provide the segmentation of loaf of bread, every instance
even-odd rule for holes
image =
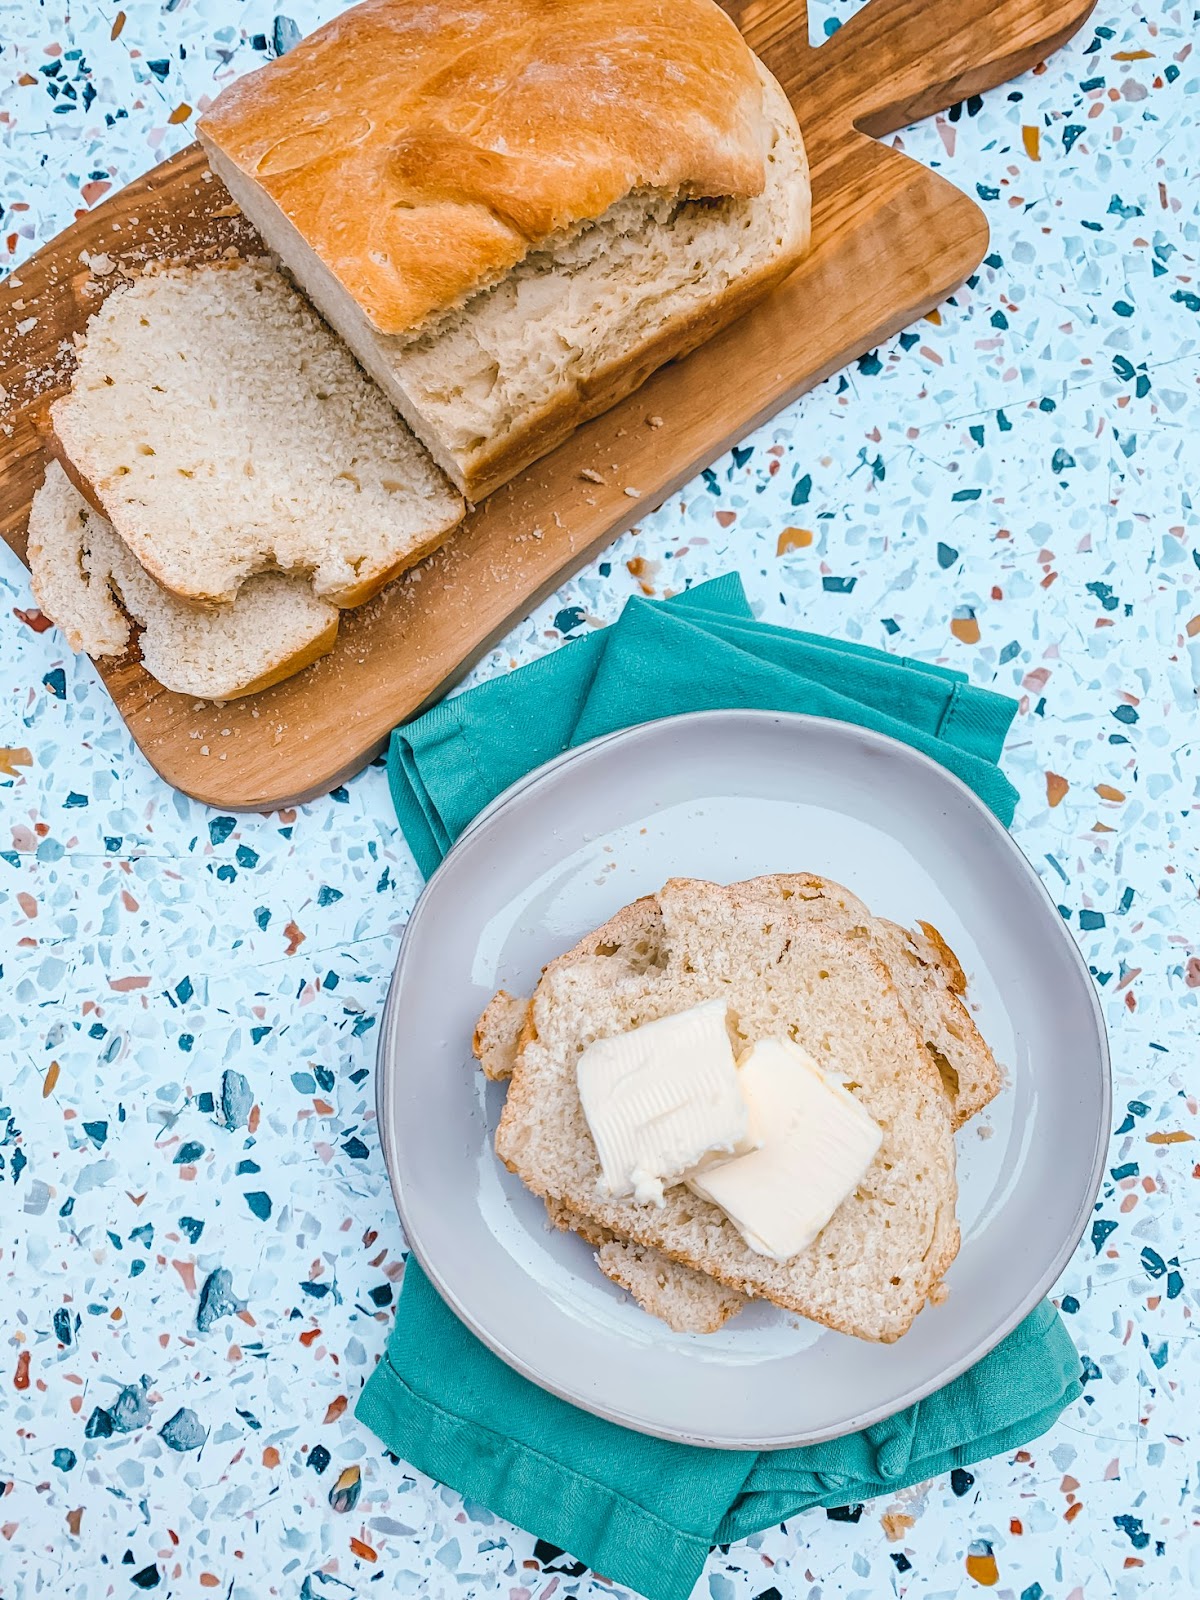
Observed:
[[[105,521],[76,491],[59,464],[52,461],[31,506],[28,553],[33,589],[41,609],[61,629],[72,649],[98,657],[122,655],[130,646],[135,625],[141,629],[139,644],[144,666],[165,687],[196,698],[226,700],[263,689],[310,664],[331,649],[338,632],[339,610],[316,597],[308,580],[271,573],[248,579],[231,605],[212,609],[193,606],[169,596],[146,574]]]
[[[500,1158],[550,1205],[552,1216],[662,1254],[732,1290],[768,1299],[839,1331],[886,1342],[899,1337],[938,1287],[958,1248],[952,1108],[936,1063],[916,1030],[870,935],[849,930],[780,894],[772,900],[763,887],[673,880],[654,898],[628,907],[544,971],[522,1029],[495,1147]],[[883,1143],[864,1179],[808,1248],[783,1265],[750,1250],[723,1212],[681,1186],[668,1191],[663,1209],[601,1199],[597,1187],[599,1165],[574,1082],[576,1061],[587,1044],[718,996],[726,1000],[745,1041],[783,1034],[793,1038],[847,1085],[883,1129]]]
[[[273,571],[304,577],[322,603],[357,606],[440,544],[464,514],[463,502],[341,343],[268,261],[234,261],[154,272],[111,294],[90,321],[70,392],[51,407],[52,443],[72,480],[152,578],[177,598],[194,603],[229,603],[252,576]]]
[[[277,59],[226,88],[197,126],[212,166],[259,232],[404,415],[439,464],[470,499],[477,500],[640,384],[655,368],[713,335],[791,272],[808,243],[811,196],[802,137],[786,96],[712,0],[365,0]]]

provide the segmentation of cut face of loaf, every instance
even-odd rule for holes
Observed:
[[[316,598],[308,581],[270,573],[247,581],[233,604],[218,611],[193,607],[166,594],[146,575],[103,518],[86,503],[54,461],[30,508],[28,554],[34,592],[43,611],[64,633],[72,649],[98,657],[122,654],[130,644],[133,622],[141,627],[140,646],[145,668],[167,688],[201,699],[229,700],[266,687],[302,669],[332,648],[338,632],[338,609]]]
[[[211,163],[243,210],[400,411],[444,471],[472,501],[479,499],[560,443],[575,427],[620,401],[662,364],[693,349],[740,315],[791,272],[808,245],[811,201],[804,145],[790,104],[766,69],[749,57],[757,81],[764,182],[759,190],[698,198],[688,187],[636,187],[591,216],[585,213],[526,247],[504,274],[395,331],[384,331],[262,185],[229,155],[215,132],[205,140]]]
[[[72,479],[150,575],[177,598],[197,603],[229,603],[248,579],[273,570],[309,578],[318,598],[339,606],[358,605],[441,543],[463,514],[463,503],[345,348],[272,266],[262,260],[150,273],[111,294],[89,323],[70,393],[50,409],[56,447]]]
[[[662,934],[655,938],[654,918],[631,906],[547,969],[535,992],[496,1139],[497,1154],[536,1193],[623,1240],[654,1249],[735,1289],[766,1298],[839,1331],[886,1342],[901,1336],[940,1281],[958,1249],[952,1119],[937,1069],[910,1022],[887,972],[868,940],[849,936],[808,915],[712,884],[675,879],[655,899]],[[575,1086],[575,1064],[586,1044],[716,997],[725,999],[745,1040],[783,1035],[794,1039],[848,1086],[883,1130],[883,1144],[862,1182],[809,1248],[782,1266],[750,1250],[721,1211],[682,1188],[671,1189],[663,1209],[598,1199],[599,1166]],[[627,960],[625,940],[632,930],[638,936]]]

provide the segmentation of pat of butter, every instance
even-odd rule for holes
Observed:
[[[713,1150],[731,1155],[754,1147],[746,1140],[747,1110],[726,1025],[727,1005],[718,999],[648,1023],[626,1033],[594,1041],[582,1052],[577,1065],[577,1082],[584,1114],[597,1148],[602,1171],[600,1191],[609,1198],[627,1197],[662,1206],[664,1186],[677,1181]]]
[[[761,1147],[688,1176],[691,1189],[723,1209],[753,1251],[784,1263],[809,1246],[866,1173],[882,1141],[882,1130],[850,1092],[824,1075],[809,1053],[786,1039],[771,1038],[756,1042],[738,1059],[739,1080],[750,1111],[749,1134]]]

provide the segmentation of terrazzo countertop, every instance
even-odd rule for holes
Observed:
[[[1102,4],[1092,21],[1046,68],[902,134],[895,142],[979,198],[993,229],[986,264],[946,306],[783,413],[564,586],[475,671],[478,680],[612,619],[631,592],[663,593],[736,566],[761,616],[947,664],[1021,700],[1005,763],[1022,796],[1014,833],[1059,904],[1099,984],[1115,1053],[1117,1122],[1096,1218],[1055,1294],[1082,1355],[1085,1397],[1031,1448],[866,1506],[812,1514],[710,1557],[701,1600],[996,1596],[1037,1600],[1188,1596],[1200,1591],[1197,1489],[1198,1025],[1200,1018],[1200,551],[1200,269],[1200,63],[1191,6]],[[35,611],[23,569],[4,555],[0,1049],[0,1595],[87,1599],[135,1592],[329,1600],[371,1593],[540,1600],[625,1593],[387,1456],[351,1413],[389,1329],[405,1254],[376,1135],[371,1077],[381,1004],[418,875],[393,819],[382,772],[371,769],[317,804],[264,817],[217,816],[164,787],[133,747],[94,672]],[[260,0],[84,0],[0,3],[0,264],[13,267],[84,209],[190,139],[193,120],[222,83],[291,43],[331,8]],[[819,35],[849,8],[822,6],[809,25]]]

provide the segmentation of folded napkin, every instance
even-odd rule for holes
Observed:
[[[759,1453],[712,1450],[648,1438],[592,1416],[537,1388],[500,1361],[457,1321],[410,1257],[389,1347],[363,1390],[355,1413],[395,1455],[652,1600],[686,1600],[711,1550],[812,1508],[857,1502],[1018,1447],[1045,1431],[1080,1393],[1078,1357],[1055,1308],[1044,1302],[979,1364],[936,1394],[861,1433],[819,1445]],[[969,784],[1007,825],[1016,795],[996,764],[1016,706],[1003,697],[970,686],[962,674],[854,645],[754,622],[739,580],[727,575],[663,602],[632,598],[615,624],[437,706],[393,735],[388,776],[400,824],[422,870],[429,875],[473,816],[514,781],[567,748],[620,728],[678,713],[735,706],[802,712],[853,722],[893,736],[933,757]]]

